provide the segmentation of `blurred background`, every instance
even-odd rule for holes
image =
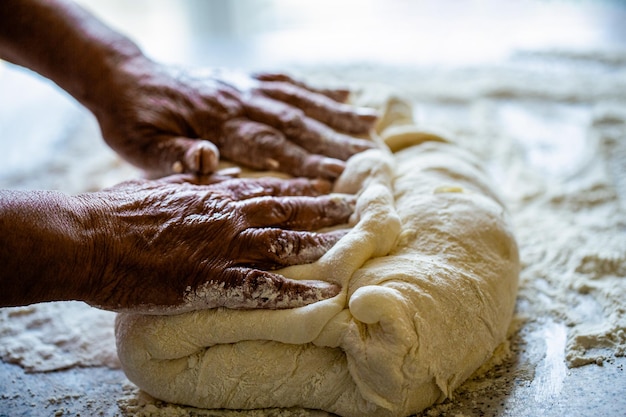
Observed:
[[[535,53],[560,51],[575,52],[579,58],[593,52],[624,50],[626,44],[626,1],[592,0],[468,0],[464,1],[448,0],[188,0],[76,0],[109,25],[135,40],[149,56],[162,62],[200,67],[234,67],[247,70],[272,69],[288,71],[296,66],[323,67],[351,65],[438,69],[491,65],[496,65],[528,51]],[[77,135],[98,136],[97,127],[89,114],[50,82],[22,69],[0,62],[0,188],[63,188],[71,191],[80,189],[80,185],[48,183],[39,173],[67,171],[76,159],[109,152],[100,140],[87,142],[72,140]],[[109,168],[94,157],[92,163],[83,160],[83,166],[99,166],[97,174],[105,175]],[[619,53],[611,68],[623,70],[626,64]],[[65,177],[94,175],[94,171],[83,170]],[[544,71],[548,61],[543,60],[538,71]],[[85,132],[85,119],[91,123]]]
[[[395,64],[462,64],[500,59],[518,49],[585,49],[626,44],[626,2],[595,0],[520,0],[512,1],[490,0],[304,0],[136,0],[132,2],[121,0],[78,0],[85,6],[113,26],[137,41],[150,55],[160,60],[206,66],[268,67],[292,63],[349,62],[360,61]]]

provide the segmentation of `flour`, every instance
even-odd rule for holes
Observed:
[[[42,372],[66,369],[77,366],[106,366],[114,369],[119,368],[119,362],[112,346],[114,345],[113,328],[114,313],[94,309],[82,303],[69,302],[67,303],[47,303],[24,307],[0,309],[0,356],[5,362],[18,364],[30,372]]]
[[[568,328],[566,355],[569,367],[600,362],[608,356],[623,356],[626,352],[626,306],[626,220],[619,176],[626,172],[626,159],[624,155],[626,132],[626,118],[617,123],[614,117],[609,130],[601,122],[607,113],[597,111],[587,127],[589,158],[577,165],[578,172],[565,178],[551,180],[545,177],[534,177],[536,194],[518,199],[514,212],[518,233],[522,242],[522,258],[526,266],[522,274],[522,290],[520,294],[520,305],[527,303],[537,317],[550,316],[566,324]]]

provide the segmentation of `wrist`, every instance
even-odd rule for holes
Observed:
[[[93,247],[90,229],[86,227],[88,215],[84,207],[73,198],[61,193],[45,191],[0,191],[1,196],[0,209],[0,279],[3,289],[0,301],[1,305],[21,305],[46,301],[75,300],[83,300],[92,284],[91,279],[92,269],[91,262]]]
[[[93,113],[99,120],[103,117],[109,117],[119,111],[125,95],[150,74],[150,70],[155,64],[138,49],[133,53],[131,47],[116,45],[107,51],[103,51],[98,58],[98,63],[89,78],[93,80],[71,94]]]
[[[110,113],[116,109],[116,105],[124,91],[125,85],[142,76],[141,69],[152,62],[142,53],[136,45],[126,38],[122,38],[108,44],[94,48],[92,62],[82,70],[78,77],[71,80],[71,85],[66,89],[69,93],[97,116],[102,112]]]
[[[72,2],[64,0],[40,0],[18,1],[2,1],[0,16],[0,57],[14,63],[31,69],[52,80],[80,102],[89,108],[97,107],[102,100],[113,92],[107,90],[107,83],[126,62],[144,56],[138,46],[125,36],[116,32],[101,22],[84,9]]]
[[[112,257],[111,249],[114,245],[110,242],[115,235],[111,226],[110,212],[107,208],[106,202],[95,193],[84,193],[70,197],[73,201],[72,205],[75,209],[78,230],[77,247],[78,251],[75,255],[76,264],[81,270],[76,272],[76,276],[80,276],[80,283],[78,287],[80,300],[93,304],[111,283],[104,282],[107,275],[107,266]]]

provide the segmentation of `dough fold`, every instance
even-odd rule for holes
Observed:
[[[293,279],[322,279],[342,284],[343,291],[335,298],[297,309],[244,311],[221,309],[192,312],[176,316],[119,314],[115,323],[118,354],[128,378],[152,396],[170,402],[205,408],[251,409],[277,407],[301,407],[325,410],[346,417],[383,416],[406,416],[418,412],[447,396],[489,358],[496,346],[504,341],[514,308],[519,270],[518,250],[506,210],[474,157],[437,136],[420,134],[411,139],[409,128],[403,127],[400,139],[392,139],[398,151],[372,150],[354,156],[336,186],[336,193],[359,193],[351,231],[316,263],[285,268],[279,272]]]

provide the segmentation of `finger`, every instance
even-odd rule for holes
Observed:
[[[277,82],[288,83],[300,87],[309,91],[323,95],[337,102],[346,102],[350,95],[350,90],[343,88],[334,89],[316,88],[307,85],[307,84],[300,82],[285,74],[279,73],[258,73],[251,76],[259,81],[270,82]]]
[[[237,179],[224,181],[214,187],[216,189],[222,190],[234,200],[243,200],[257,197],[270,196],[317,196],[329,193],[332,186],[330,182],[325,180],[319,179],[310,180],[305,178],[282,179],[266,177],[255,179]]]
[[[300,87],[284,82],[263,82],[255,89],[265,95],[303,110],[306,115],[319,121],[337,130],[354,134],[364,134],[370,131],[378,118],[377,114],[374,110],[366,108],[357,108],[344,103],[337,102],[323,95],[312,92]]]
[[[282,102],[260,96],[254,96],[247,99],[245,104],[246,110],[250,119],[272,126],[282,132],[293,142],[311,153],[322,155],[342,160],[346,160],[353,155],[376,146],[373,142],[355,138],[336,132],[319,121],[308,117],[300,110]]]
[[[336,132],[317,120],[306,117],[302,119],[304,128],[299,134],[295,132],[288,136],[290,140],[312,153],[323,155],[343,160],[345,161],[355,154],[362,152],[366,150],[375,148],[376,144],[372,141],[356,138]]]
[[[265,269],[272,269],[294,265],[311,263],[316,261],[338,242],[347,232],[346,230],[339,230],[323,233],[304,231],[285,230],[276,228],[268,228],[258,229],[247,229],[238,236],[235,249],[239,255],[239,265]]]
[[[245,215],[249,227],[277,227],[302,230],[315,230],[327,227],[346,223],[354,210],[356,200],[354,196],[327,195],[318,197],[260,197],[246,200],[239,203],[239,207]]]
[[[219,281],[210,281],[199,289],[186,297],[188,302],[201,308],[205,306],[210,307],[223,307],[237,309],[277,309],[296,308],[334,297],[342,290],[338,285],[325,282],[304,280],[300,281],[289,279],[275,273],[242,267],[234,267],[226,270],[221,276]]]
[[[219,152],[216,146],[212,143],[208,141],[199,139],[193,139],[182,137],[177,137],[158,140],[158,145],[148,151],[156,154],[154,156],[158,163],[147,169],[152,174],[168,175],[170,174],[191,173],[201,175],[206,175],[212,173],[217,169],[219,160]]]
[[[313,178],[318,177],[331,180],[335,179],[344,171],[345,163],[340,160],[319,155],[314,155],[297,145],[289,141],[278,131],[266,125],[244,119],[234,119],[225,123],[219,145],[222,156],[230,160],[254,169],[279,171],[288,173],[292,175]]]

